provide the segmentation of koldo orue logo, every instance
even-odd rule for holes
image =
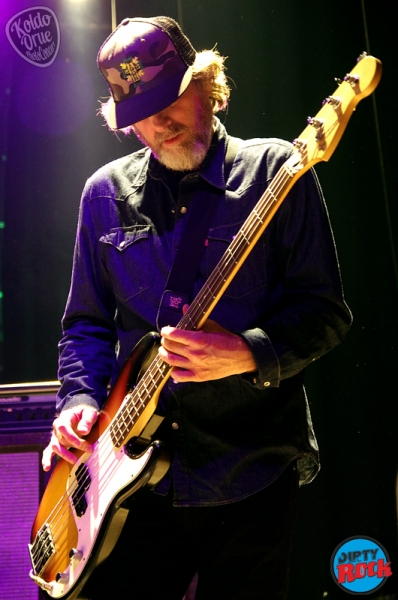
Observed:
[[[391,565],[387,552],[379,542],[367,536],[360,536],[347,539],[338,546],[332,554],[331,563],[331,569],[332,577],[340,588],[351,594],[366,595],[371,593],[380,588],[392,574]]]
[[[33,65],[40,67],[47,67],[53,63],[58,53],[60,42],[60,30],[58,21],[56,15],[50,8],[39,6],[23,10],[12,17],[6,24],[6,34],[9,41],[13,48],[20,56]]]

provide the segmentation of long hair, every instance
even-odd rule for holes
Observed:
[[[230,88],[227,82],[227,78],[225,74],[225,57],[221,56],[217,50],[205,50],[197,53],[193,67],[193,80],[202,83],[205,89],[209,91],[209,96],[213,104],[213,111],[216,112],[226,109],[230,95]]]

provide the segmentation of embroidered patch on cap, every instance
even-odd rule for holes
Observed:
[[[120,63],[121,71],[121,77],[130,83],[134,83],[135,87],[139,84],[144,74],[143,66],[138,57],[131,57],[124,62]]]

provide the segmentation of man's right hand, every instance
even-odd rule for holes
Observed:
[[[50,471],[52,459],[56,454],[73,465],[78,458],[67,448],[75,448],[87,452],[91,452],[92,448],[91,444],[79,436],[86,436],[91,430],[98,417],[98,411],[93,407],[86,405],[80,405],[65,410],[54,420],[53,427],[53,431],[50,442],[43,452],[42,461],[42,466],[44,471]]]

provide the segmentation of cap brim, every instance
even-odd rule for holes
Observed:
[[[116,103],[111,96],[109,103],[109,111],[107,115],[108,126],[112,129],[119,129],[128,127],[153,115],[163,110],[168,106],[177,100],[180,95],[186,90],[192,78],[192,68],[188,67],[186,71],[178,73],[173,77],[151,89]]]

